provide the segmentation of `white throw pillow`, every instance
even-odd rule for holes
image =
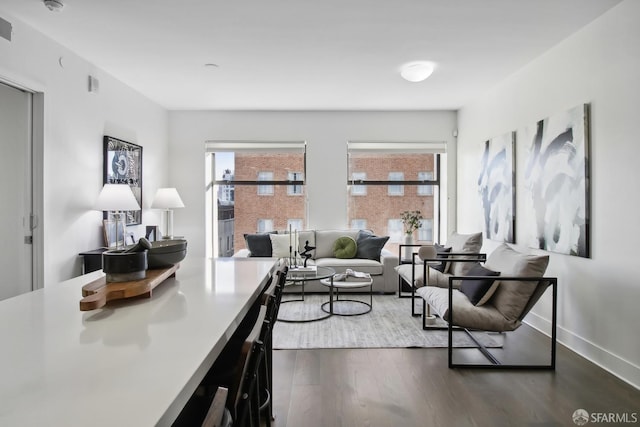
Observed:
[[[286,258],[290,256],[289,252],[290,244],[290,234],[269,234],[272,246],[272,257],[279,258]]]

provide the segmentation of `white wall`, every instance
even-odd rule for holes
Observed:
[[[1,17],[13,23],[13,41],[0,40],[0,79],[11,81],[31,90],[44,93],[44,126],[43,217],[41,223],[44,228],[44,286],[79,275],[82,267],[77,253],[102,246],[102,213],[91,210],[103,185],[103,135],[110,135],[143,146],[143,223],[152,224],[160,222],[158,213],[148,209],[156,188],[167,184],[166,170],[168,150],[168,112],[114,78],[11,16],[3,13]],[[96,95],[88,92],[88,75],[96,76],[100,82],[100,91]],[[58,63],[62,56],[64,68]],[[139,232],[142,227],[135,227],[134,231]],[[10,249],[2,247],[0,252]]]
[[[455,149],[452,133],[456,126],[456,112],[170,112],[170,180],[177,188],[187,208],[175,211],[175,232],[186,236],[189,241],[189,254],[205,255],[204,156],[204,144],[206,140],[227,140],[307,141],[307,191],[309,207],[309,228],[347,228],[347,140],[413,141],[446,141]],[[455,216],[454,203],[449,204],[449,219]],[[455,176],[450,176],[449,181],[455,180]],[[449,171],[456,170],[450,164]]]
[[[640,16],[640,2],[627,0],[548,52],[459,112],[458,167],[458,227],[481,229],[480,201],[476,189],[479,162],[483,141],[515,129],[521,136],[523,128],[539,120],[583,103],[591,105],[591,240],[592,258],[586,259],[552,253],[548,273],[559,278],[559,340],[639,388],[640,384],[640,342],[637,331],[640,315],[637,305],[640,299],[636,237],[640,236],[640,194],[635,187],[640,180],[638,129],[640,97],[640,27],[637,21]],[[517,215],[516,236],[524,236],[523,224],[530,214],[523,209],[523,180],[528,141],[516,140]],[[548,298],[543,307],[526,319],[543,330],[548,330]],[[487,249],[495,248],[496,242],[487,242]]]

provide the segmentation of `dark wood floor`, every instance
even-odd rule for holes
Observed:
[[[640,391],[622,381],[559,344],[556,371],[494,371],[467,369],[447,369],[447,349],[354,349],[274,350],[274,399],[275,425],[279,427],[399,426],[406,427],[453,426],[574,426],[572,415],[577,408],[590,412],[636,413],[640,420]],[[516,333],[506,337],[505,349],[497,352],[504,362],[525,356],[531,361],[543,361],[547,350],[545,336],[524,324]],[[477,350],[463,350],[459,355],[462,359],[476,360]]]

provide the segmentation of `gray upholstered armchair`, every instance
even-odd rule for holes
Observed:
[[[417,295],[423,299],[423,328],[428,330],[427,319],[431,309],[448,324],[449,337],[448,341],[449,367],[489,367],[543,369],[555,369],[556,335],[557,279],[544,276],[549,260],[548,255],[534,255],[521,253],[506,244],[502,244],[489,255],[484,265],[476,265],[470,268],[467,275],[449,275],[447,287],[427,286],[416,289]],[[504,365],[476,340],[471,330],[501,332],[513,331],[521,325],[523,319],[550,286],[552,290],[552,298],[550,360],[548,364],[542,365],[516,364]],[[474,341],[480,350],[490,361],[492,365],[465,364],[453,363],[453,329],[463,329]],[[433,257],[434,252],[423,254]]]

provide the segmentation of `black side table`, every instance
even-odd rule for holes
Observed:
[[[82,274],[86,274],[94,271],[102,269],[102,253],[108,250],[105,247],[93,250],[80,253],[79,255],[83,257],[83,263]]]

